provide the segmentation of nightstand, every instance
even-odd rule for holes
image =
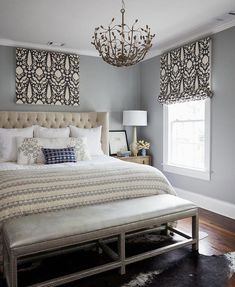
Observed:
[[[151,163],[152,159],[150,155],[145,155],[147,156],[139,156],[133,157],[135,156],[124,157],[120,157],[116,156],[114,157],[124,161],[132,162],[141,164],[150,165],[151,165]]]

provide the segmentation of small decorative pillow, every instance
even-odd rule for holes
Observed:
[[[69,162],[76,162],[76,157],[74,147],[68,147],[70,148],[56,149],[50,149],[42,148],[42,151],[44,155],[46,164],[55,164]]]
[[[104,154],[102,150],[101,143],[101,136],[102,126],[101,126],[94,128],[78,128],[74,126],[70,126],[71,134],[72,137],[86,137],[87,139],[88,148],[91,155],[102,155]]]
[[[70,131],[69,127],[63,128],[47,128],[43,127],[36,125],[38,126],[34,126],[34,137],[37,138],[68,138],[70,133]]]
[[[17,163],[20,164],[26,164],[45,163],[45,159],[41,148],[61,149],[70,147],[74,148],[77,161],[87,160],[91,159],[87,146],[87,139],[85,138],[29,138],[17,138],[17,146],[18,150]]]
[[[10,129],[0,128],[0,162],[15,161],[16,163],[17,159],[17,145],[16,138],[19,137],[25,137],[29,138],[33,137],[33,131],[34,127],[32,126],[33,127],[21,128],[14,128]]]

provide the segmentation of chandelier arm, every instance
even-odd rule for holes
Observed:
[[[141,31],[140,31],[133,29],[133,25],[132,28],[129,28],[130,31],[124,31],[124,33],[128,35],[127,39],[129,36],[131,40],[131,44],[133,41],[133,36],[134,32],[140,33],[139,34],[141,37],[142,35]],[[128,41],[125,39],[124,42],[128,44],[129,45],[130,45]],[[129,26],[127,25],[126,25],[127,27]],[[131,33],[131,37],[130,35]]]
[[[105,28],[102,26],[99,27],[104,30],[102,31],[104,32],[100,32],[100,33],[104,33],[108,31],[108,28]],[[109,27],[110,27],[110,26],[109,25]]]
[[[111,31],[109,26],[109,35],[110,39],[112,39],[111,35]],[[113,46],[111,44],[112,53],[114,54]]]
[[[140,58],[140,61],[143,60],[147,52],[147,50],[145,50]]]
[[[114,25],[113,27],[109,26],[111,30],[115,30],[113,29],[118,30],[120,31],[121,25],[116,25],[118,24]]]
[[[121,30],[114,28],[116,29],[111,29],[112,32],[116,32],[115,31],[120,35],[119,31]],[[127,40],[126,40],[124,36],[124,42],[128,44],[129,44]],[[124,34],[128,34],[130,32],[124,31]],[[122,41],[120,40],[119,40],[120,42]]]
[[[118,46],[117,41],[119,40],[115,38],[114,40],[115,46],[115,47],[114,51],[115,49],[113,56],[115,61],[117,62],[117,51],[116,47]]]
[[[123,7],[121,11],[122,15],[122,54],[124,54],[124,24],[125,26],[124,21],[124,16],[125,10]],[[124,1],[122,0],[122,1],[124,5]]]
[[[137,28],[139,29],[134,29],[135,32],[141,33],[144,32],[140,29],[142,28]]]
[[[118,28],[114,28],[114,27],[109,30],[112,31],[112,32],[115,31],[118,31],[116,32],[120,34],[120,30]]]
[[[98,41],[96,37],[94,40],[94,42],[96,47],[98,47]]]
[[[133,28],[132,26],[131,35],[131,40],[130,47],[128,55],[128,59],[129,58],[131,50],[132,50],[133,40]]]
[[[125,24],[125,27],[129,29],[130,31],[131,29],[128,24]]]

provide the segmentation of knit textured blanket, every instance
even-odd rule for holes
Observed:
[[[160,194],[165,193],[175,194],[174,190],[165,177],[160,171],[152,167],[138,164],[127,163],[119,162],[106,163],[98,166],[85,166],[78,168],[67,167],[65,168],[36,169],[0,171],[0,223],[11,218],[32,214],[53,211],[57,210],[107,202]]]

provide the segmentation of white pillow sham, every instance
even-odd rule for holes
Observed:
[[[37,138],[68,138],[70,133],[70,131],[69,127],[63,128],[47,128],[36,125],[35,127],[34,125],[34,137]]]
[[[45,159],[41,148],[60,148],[75,147],[76,161],[83,160],[90,160],[91,158],[88,149],[87,144],[87,140],[85,137],[77,138],[26,138],[19,137],[17,140],[17,149],[18,153],[17,158],[17,164],[41,164],[45,163]]]
[[[87,139],[87,143],[89,151],[91,155],[102,155],[104,154],[101,147],[101,136],[102,126],[101,126],[94,128],[79,128],[74,126],[70,126],[71,136],[74,137],[86,137]]]
[[[12,161],[16,162],[17,158],[17,147],[16,138],[19,137],[23,137],[32,138],[33,134],[34,126],[29,127],[16,129],[18,128],[4,129],[6,128],[0,128],[0,162],[7,162]]]

